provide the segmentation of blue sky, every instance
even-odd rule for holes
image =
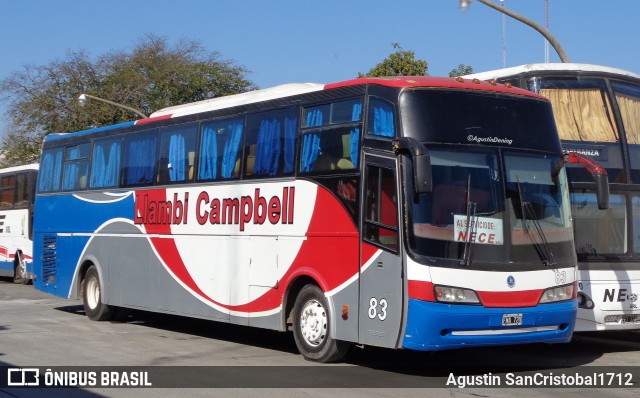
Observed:
[[[446,75],[460,63],[472,66],[476,72],[503,67],[502,15],[475,0],[466,14],[459,11],[458,0],[326,0],[322,1],[258,0],[0,0],[0,80],[27,65],[45,65],[57,59],[64,59],[68,50],[84,50],[91,56],[96,57],[109,51],[132,48],[143,35],[151,33],[167,38],[172,44],[181,38],[199,41],[208,49],[249,69],[248,78],[262,88],[293,82],[331,83],[356,77],[358,72],[366,72],[394,51],[390,43],[397,42],[406,50],[415,51],[416,57],[428,61],[430,75]],[[640,0],[550,0],[550,31],[560,42],[571,61],[607,65],[640,73]],[[506,67],[545,61],[544,40],[538,32],[508,17],[506,23]],[[504,0],[507,7],[545,25],[545,0]],[[551,48],[550,62],[558,62],[559,58]],[[6,131],[6,124],[0,121],[0,135]],[[4,112],[4,105],[0,102],[0,112]]]

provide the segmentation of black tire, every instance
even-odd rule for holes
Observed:
[[[115,308],[111,306],[107,305],[102,302],[102,294],[99,274],[95,266],[92,265],[87,271],[82,282],[82,295],[85,312],[88,318],[95,321],[106,321],[112,319],[115,312]]]
[[[293,332],[296,345],[299,351],[305,359],[312,361],[326,363],[339,361],[345,356],[350,346],[348,342],[336,340],[330,337],[331,316],[326,298],[320,288],[314,285],[307,285],[301,290],[296,299],[293,311]]]
[[[24,259],[23,255],[19,252],[15,255],[14,268],[14,277],[13,282],[17,284],[21,284],[26,285],[30,283],[30,279],[27,275],[26,265]]]

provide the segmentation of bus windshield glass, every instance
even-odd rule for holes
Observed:
[[[419,256],[448,259],[453,261],[441,263],[446,266],[464,265],[481,269],[496,269],[519,267],[552,266],[575,258],[568,197],[564,169],[555,177],[552,172],[559,159],[555,156],[525,154],[518,151],[504,151],[496,148],[470,149],[447,147],[430,147],[433,181],[432,194],[416,196],[410,200],[409,244],[411,252]]]
[[[417,140],[423,142],[497,146],[554,152],[561,152],[550,104],[546,101],[530,97],[493,93],[450,90],[417,89],[405,91],[400,98],[401,112],[404,134]]]

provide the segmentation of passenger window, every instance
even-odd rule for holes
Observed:
[[[352,170],[356,168],[358,151],[359,135],[360,127],[342,127],[340,128],[334,128],[318,130],[311,130],[304,133],[302,137],[301,160],[300,172],[322,172],[344,170]]]
[[[38,191],[43,193],[60,191],[61,185],[61,177],[63,153],[63,148],[56,148],[44,150],[41,156],[40,167],[38,174]]]
[[[7,209],[12,209],[14,206],[15,197],[16,189],[16,177],[13,175],[1,177],[0,182],[0,209],[4,210]]]
[[[153,131],[130,135],[125,138],[125,164],[123,170],[123,185],[127,186],[148,185],[153,183],[156,162],[157,142],[157,135],[155,130]]]
[[[193,181],[195,168],[195,157],[197,128],[197,124],[181,125],[161,129],[160,155],[157,182],[160,184],[165,184],[188,181]]]
[[[371,98],[369,104],[368,118],[367,125],[368,125],[367,132],[368,134],[380,137],[389,138],[395,138],[395,121],[393,105],[386,101],[376,98]]]
[[[29,183],[28,174],[23,174],[16,175],[16,189],[15,208],[28,208],[30,202]]]
[[[362,106],[362,100],[349,100],[320,106],[310,107],[304,110],[305,120],[304,125],[308,128],[303,131],[301,141],[300,172],[305,173],[312,173],[356,169],[358,164],[359,146],[361,130]]]
[[[72,146],[65,148],[65,152],[63,166],[63,181],[62,190],[78,190],[87,189],[89,165],[90,143],[86,143],[78,145]]]
[[[92,158],[90,188],[99,188],[118,187],[121,164],[122,141],[119,139],[115,140],[112,139],[104,141],[99,141],[94,143]]]
[[[365,210],[364,239],[370,242],[396,252],[398,251],[398,203],[395,173],[393,169],[385,168],[374,166],[367,166],[366,173],[366,187]]]
[[[245,176],[274,176],[291,175],[294,170],[295,151],[298,114],[297,108],[289,108],[289,109],[267,112],[251,116],[249,119],[247,139],[245,151]]]
[[[202,131],[197,179],[201,181],[210,181],[218,179],[227,179],[239,177],[240,167],[240,162],[238,159],[238,154],[242,137],[244,122],[244,118],[234,118],[236,119],[220,120],[202,124]]]

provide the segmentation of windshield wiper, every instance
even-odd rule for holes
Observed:
[[[529,202],[524,200],[519,179],[517,179],[517,187],[520,200],[523,223],[526,233],[530,236],[536,250],[546,266],[555,266],[556,264],[553,254],[550,249],[544,232],[533,210],[532,204]],[[541,243],[536,242],[530,235],[530,229],[528,223],[528,219],[529,217],[534,226]]]
[[[467,266],[471,265],[472,251],[472,246],[471,241],[472,237],[470,233],[471,231],[472,217],[475,221],[477,209],[477,202],[470,202],[470,173],[468,176],[465,202],[466,204],[466,221],[465,242],[463,250],[463,257],[461,261],[460,260],[460,265],[464,265]]]

